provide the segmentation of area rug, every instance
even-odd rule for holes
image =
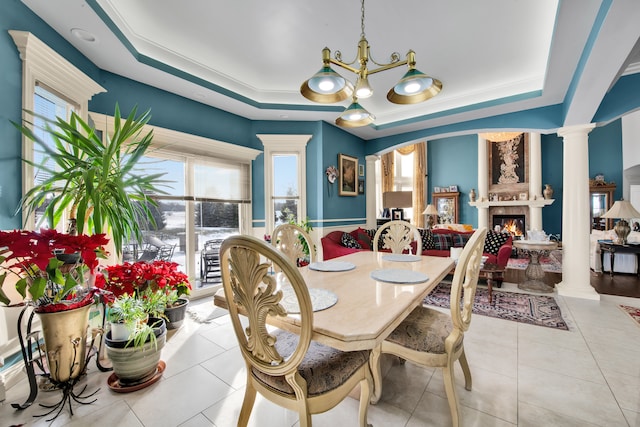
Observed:
[[[478,287],[476,293],[473,309],[473,313],[496,318],[564,330],[570,330],[562,317],[560,309],[553,297],[500,291],[493,289],[492,294],[492,303],[488,304],[488,289]],[[423,300],[424,304],[445,308],[449,308],[450,288],[450,283],[441,283]]]
[[[619,305],[620,309],[622,310],[630,316],[636,323],[636,324],[640,326],[640,308],[624,305]]]
[[[543,270],[547,272],[558,273],[562,273],[562,263],[552,256],[546,257],[540,257],[539,261],[541,265]],[[508,261],[507,268],[512,269],[525,270],[529,263],[529,258],[510,258]]]

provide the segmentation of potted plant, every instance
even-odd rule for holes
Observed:
[[[11,302],[3,287],[11,282],[23,300],[18,305],[33,307],[41,321],[45,347],[45,351],[50,369],[49,378],[56,385],[73,380],[81,375],[86,367],[85,359],[89,309],[92,304],[98,301],[103,294],[99,289],[86,287],[87,275],[93,274],[98,262],[98,257],[104,257],[104,246],[108,241],[103,234],[88,235],[72,235],[44,229],[38,232],[24,230],[0,231],[0,302],[9,306]]]
[[[191,286],[187,276],[182,272],[178,271],[178,263],[157,260],[152,262],[142,262],[126,263],[104,267],[101,273],[97,275],[96,286],[112,293],[117,298],[127,293],[140,300],[150,316],[167,318],[170,314],[168,328],[175,328],[180,326],[188,300],[180,297],[190,294]],[[173,316],[174,308],[183,307],[182,319]]]
[[[29,215],[45,205],[43,218],[47,218],[51,227],[56,227],[66,210],[80,233],[88,231],[92,234],[110,233],[117,255],[121,254],[123,243],[131,240],[142,241],[141,224],[154,224],[154,219],[149,206],[157,206],[156,202],[148,195],[165,193],[159,189],[162,174],[141,174],[136,172],[136,166],[152,143],[152,131],[143,134],[144,127],[150,118],[149,110],[136,118],[138,108],[134,107],[126,119],[122,118],[117,104],[114,115],[114,129],[105,136],[106,142],[92,127],[73,111],[68,122],[60,118],[52,120],[28,111],[26,113],[43,121],[43,130],[52,137],[53,148],[33,130],[37,127],[26,119],[23,125],[13,123],[26,137],[34,141],[56,165],[52,167],[24,160],[46,174],[47,178],[37,184],[23,196],[21,203],[23,214]]]

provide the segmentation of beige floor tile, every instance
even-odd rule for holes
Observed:
[[[520,403],[525,403],[544,408],[560,414],[600,425],[620,426],[625,424],[625,420],[611,391],[606,384],[599,384],[563,375],[545,370],[521,366],[519,370],[518,387],[518,398]]]
[[[496,373],[489,370],[476,368],[471,370],[472,380],[472,391],[467,391],[464,387],[464,377],[460,365],[456,364],[455,378],[457,387],[457,393],[460,404],[514,424],[517,422],[517,395],[518,379]],[[446,399],[441,368],[435,372],[426,390]]]
[[[396,361],[383,379],[381,401],[397,407],[409,413],[414,411],[435,370],[434,368],[423,368],[408,362],[401,364]]]
[[[630,427],[640,427],[640,412],[631,411],[627,410],[623,410],[625,417],[626,418],[628,422]]]
[[[218,377],[236,390],[243,388],[246,383],[246,364],[238,347],[236,347],[211,358],[200,365]]]
[[[538,427],[542,426],[547,427],[584,427],[597,426],[597,424],[593,424],[580,419],[573,418],[562,414],[556,413],[547,409],[520,402],[518,406],[518,427]]]

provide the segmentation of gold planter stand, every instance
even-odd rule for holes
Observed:
[[[88,317],[92,304],[74,309],[51,313],[37,313],[29,306],[25,306],[18,319],[18,334],[30,388],[30,393],[26,401],[21,404],[15,403],[11,406],[19,410],[28,408],[35,400],[38,390],[36,375],[47,377],[54,388],[62,390],[62,399],[54,405],[39,405],[50,410],[34,417],[44,417],[56,412],[54,416],[46,421],[51,421],[59,415],[64,407],[68,402],[71,415],[73,415],[72,400],[81,404],[92,404],[96,399],[87,402],[98,390],[89,394],[85,394],[86,385],[78,392],[74,391],[75,386],[86,372],[87,366],[92,356],[96,353],[93,349],[96,337],[103,332],[99,328],[92,331],[90,342],[87,346]],[[41,319],[42,331],[36,331],[32,331],[33,318],[35,314]],[[40,343],[40,332],[44,340],[44,355]],[[28,322],[23,326],[23,320],[28,312]],[[37,374],[34,365],[41,373]]]

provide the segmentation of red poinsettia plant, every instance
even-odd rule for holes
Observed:
[[[34,305],[38,312],[54,312],[68,310],[93,303],[101,291],[94,288],[90,289],[86,286],[86,274],[93,274],[98,264],[98,258],[106,258],[104,247],[108,242],[104,234],[88,235],[72,235],[58,232],[52,229],[42,229],[38,231],[18,230],[0,232],[0,302],[9,305],[11,301],[2,288],[8,275],[16,275],[15,288],[23,298],[31,297],[24,302]]]
[[[132,295],[153,307],[147,311],[163,311],[165,305],[169,306],[177,300],[181,295],[188,295],[192,287],[186,274],[178,270],[178,263],[157,260],[152,262],[139,261],[132,263],[126,262],[122,264],[105,267],[96,277],[96,286],[112,293],[116,299],[125,295]]]

